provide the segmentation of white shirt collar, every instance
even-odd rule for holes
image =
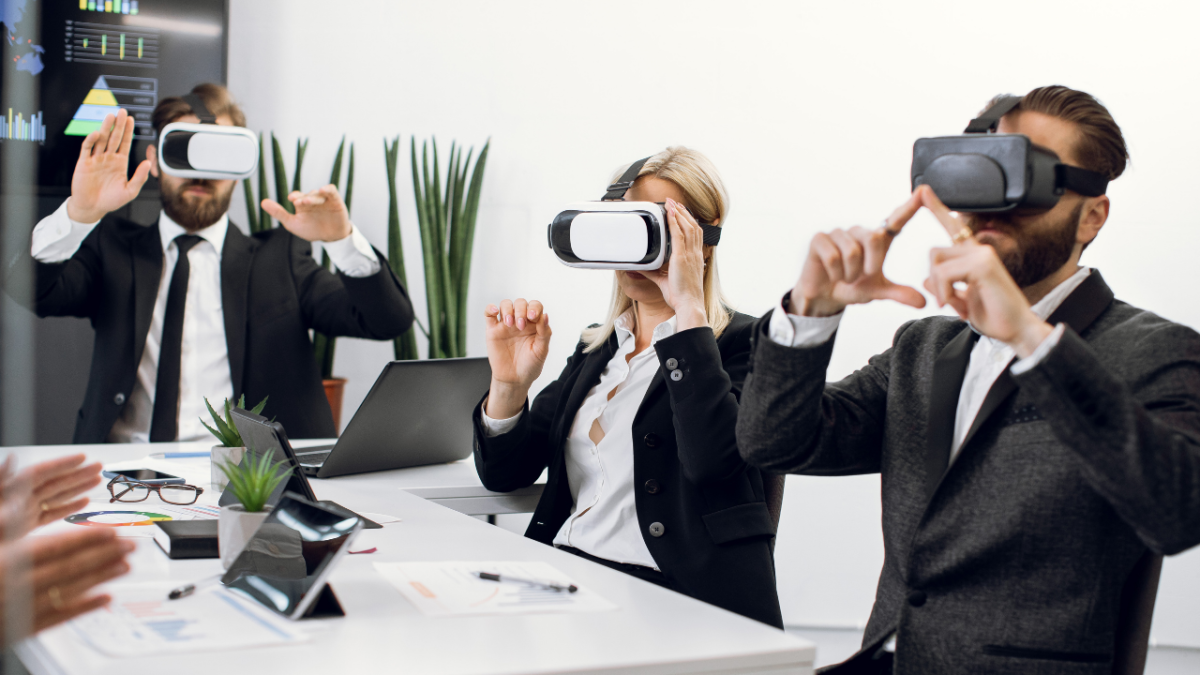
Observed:
[[[1043,321],[1047,320],[1061,305],[1065,300],[1091,273],[1091,268],[1081,267],[1078,271],[1057,286],[1031,307],[1032,311]],[[992,345],[992,349],[1008,348],[1005,343],[993,340],[981,334],[983,343]],[[974,326],[970,326],[972,330],[978,333]]]
[[[229,224],[228,214],[226,213],[215,223],[195,233],[197,235],[208,241],[215,249],[219,260],[221,256]],[[163,210],[159,219],[160,236],[164,255],[175,238],[188,233],[185,229],[170,218]]]
[[[1035,304],[1031,308],[1036,315],[1043,320],[1047,320],[1059,307],[1065,300],[1091,273],[1091,269],[1087,267],[1081,267],[1077,272],[1054,288]]]
[[[614,322],[614,327],[618,337],[618,345],[622,345],[633,336],[632,328],[634,324],[634,308],[630,308]],[[653,331],[651,343],[652,348],[659,340],[673,336],[676,332],[677,316],[673,315],[672,317],[656,326]]]

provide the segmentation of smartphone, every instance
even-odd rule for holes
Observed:
[[[105,478],[110,479],[120,476],[126,477],[132,480],[150,484],[182,484],[186,482],[184,478],[178,477],[170,474],[149,469],[130,469],[126,470],[121,470],[103,471],[101,475]]]

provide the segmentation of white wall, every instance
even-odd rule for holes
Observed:
[[[375,244],[384,249],[387,203],[381,139],[400,133],[404,144],[399,181],[409,281],[420,312],[425,308],[406,152],[411,135],[476,144],[493,139],[480,214],[470,295],[470,354],[484,355],[480,318],[484,304],[514,295],[544,300],[557,333],[543,384],[556,375],[579,330],[605,313],[610,275],[564,268],[546,251],[544,226],[562,203],[599,197],[614,168],[674,143],[705,151],[724,174],[734,205],[719,255],[726,290],[744,313],[761,314],[792,284],[812,233],[835,226],[874,225],[907,195],[911,143],[919,136],[956,133],[995,92],[1022,93],[1038,85],[1062,83],[1092,92],[1106,102],[1127,134],[1135,164],[1110,190],[1113,216],[1084,261],[1100,269],[1121,298],[1192,326],[1200,326],[1200,303],[1193,301],[1200,227],[1190,199],[1200,175],[1195,117],[1200,95],[1194,81],[1198,54],[1195,4],[1180,2],[898,2],[744,3],[691,1],[578,3],[544,2],[231,0],[230,86],[244,104],[252,128],[272,129],[290,144],[298,134],[312,138],[303,182],[312,188],[326,179],[339,136],[347,132],[360,152],[353,219]],[[797,624],[854,624],[866,621],[880,561],[878,478],[820,479],[792,477],[777,555],[786,622]],[[1200,646],[1193,609],[1200,601],[1200,552],[1167,561],[1154,636],[1160,642]],[[851,310],[845,319],[829,375],[839,378],[885,347],[899,323],[931,313],[879,304]],[[935,220],[923,214],[898,239],[887,264],[892,277],[918,286],[927,271],[927,249],[946,240]],[[349,417],[392,352],[390,344],[342,340],[335,371],[350,378],[345,415]]]

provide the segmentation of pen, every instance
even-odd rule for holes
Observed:
[[[542,589],[558,592],[566,591],[572,593],[578,591],[578,587],[574,584],[564,585],[552,582],[532,580],[494,573],[482,572],[475,573],[480,579],[504,583],[518,583],[527,585]]]
[[[168,600],[177,600],[188,596],[194,593],[198,587],[205,586],[224,575],[219,574],[194,583],[185,585],[170,591],[168,595]]]

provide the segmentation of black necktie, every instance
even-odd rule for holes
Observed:
[[[188,251],[203,239],[197,235],[180,235],[174,239],[178,249],[178,259],[171,278],[167,296],[158,362],[156,388],[150,434],[150,442],[174,442],[178,435],[179,386],[181,366],[181,345],[190,269]]]

